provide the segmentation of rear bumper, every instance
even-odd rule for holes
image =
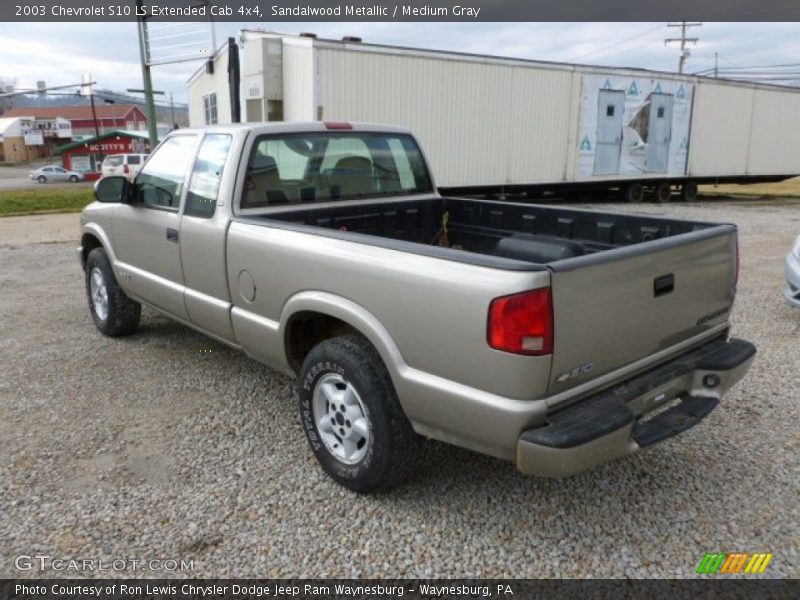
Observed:
[[[785,296],[788,302],[795,306],[800,307],[800,259],[791,253],[787,255],[785,263],[785,276],[788,284],[785,292]]]
[[[715,408],[723,394],[745,375],[757,351],[751,343],[738,339],[724,340],[718,339],[610,389],[599,393],[548,416],[547,424],[521,433],[517,445],[516,465],[520,471],[527,474],[556,478],[567,477],[612,459],[621,457],[685,431],[696,424]]]

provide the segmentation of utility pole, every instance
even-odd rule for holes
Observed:
[[[148,127],[149,139],[151,151],[157,146],[158,140],[155,105],[153,95],[152,82],[150,68],[146,46],[148,42],[147,31],[147,26],[145,21],[145,17],[138,17],[137,22],[139,39],[141,66],[142,66],[143,84],[148,120]],[[136,0],[137,14],[144,14],[143,4],[143,0]]]
[[[686,60],[690,55],[690,51],[686,44],[696,44],[699,40],[699,38],[687,38],[686,36],[688,28],[702,26],[702,23],[692,23],[684,21],[680,23],[668,23],[668,27],[681,27],[681,38],[665,38],[665,45],[675,42],[680,42],[679,68],[678,72],[682,74],[684,71],[684,65]]]
[[[100,134],[98,126],[97,117],[94,98],[93,89],[90,95],[90,100],[92,112],[94,127],[96,138],[100,138]]]

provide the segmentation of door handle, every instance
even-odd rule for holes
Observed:
[[[654,279],[654,297],[658,297],[673,292],[675,284],[675,275],[671,273],[666,275],[661,276]]]
[[[166,233],[166,239],[171,242],[178,243],[178,233],[177,229],[171,228],[167,228]]]

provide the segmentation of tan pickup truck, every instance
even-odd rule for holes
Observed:
[[[96,184],[96,201],[83,211],[80,255],[92,319],[103,334],[116,337],[136,331],[142,303],[297,378],[301,420],[314,454],[330,476],[348,488],[364,493],[394,484],[411,468],[418,434],[512,461],[524,473],[561,478],[688,430],[714,409],[723,394],[745,374],[756,351],[752,344],[727,337],[738,271],[737,232],[732,225],[617,214],[532,204],[439,196],[420,147],[408,131],[397,127],[338,123],[240,125],[174,132],[157,147],[132,183],[121,177],[106,177]]]

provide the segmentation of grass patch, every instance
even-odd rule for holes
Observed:
[[[786,197],[791,198],[800,197],[800,178],[793,178],[781,182],[749,184],[745,185],[736,184],[704,185],[700,185],[700,193],[706,195],[721,195],[730,196],[734,195],[751,196],[759,196]]]
[[[94,200],[93,188],[81,186],[72,189],[55,187],[51,188],[43,187],[42,189],[18,190],[0,190],[0,216],[12,216],[57,213],[78,212]]]

